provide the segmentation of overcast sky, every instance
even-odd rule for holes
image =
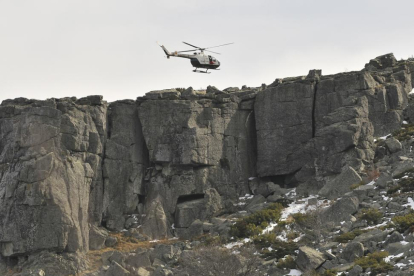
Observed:
[[[376,56],[391,52],[399,59],[414,56],[414,0],[348,0],[344,1],[328,0],[208,0],[204,1],[162,0],[0,0],[0,101],[9,98],[24,97],[41,99],[71,96],[81,97],[96,94],[103,95],[107,101],[130,98],[134,99],[152,90],[180,87],[204,88],[208,85],[213,85],[221,89],[232,86],[259,86],[263,83],[269,84],[277,78],[307,74],[309,69],[322,69],[323,75],[362,69],[365,63]],[[214,55],[221,63],[221,70],[208,74],[193,73],[189,59],[166,58],[157,41],[165,45],[170,51],[192,49],[181,41],[204,47],[232,42],[236,44],[214,49],[222,55]]]

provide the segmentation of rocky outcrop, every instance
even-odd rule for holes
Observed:
[[[39,101],[19,99],[12,101],[5,101],[0,108],[1,150],[0,214],[1,225],[0,234],[1,254],[6,257],[33,252],[43,249],[73,252],[80,250],[88,250],[89,220],[88,211],[92,183],[100,182],[96,173],[102,157],[106,123],[106,103],[101,101],[101,98],[91,97],[88,105],[78,104],[70,99]]]
[[[297,187],[296,192],[300,194],[316,193],[330,199],[342,196],[363,178],[375,158],[379,160],[389,153],[397,155],[407,150],[405,145],[392,137],[375,151],[374,137],[385,135],[400,128],[404,120],[414,121],[413,103],[409,96],[412,89],[414,64],[413,60],[397,61],[391,53],[371,60],[362,71],[323,76],[321,70],[311,70],[307,76],[279,79],[270,85],[256,88],[228,89],[222,90],[209,86],[206,91],[175,89],[150,92],[136,100],[125,100],[107,104],[100,95],[81,98],[50,99],[45,101],[18,99],[3,101],[0,108],[0,252],[3,257],[27,256],[43,250],[68,253],[88,251],[90,243],[94,249],[104,246],[106,234],[98,231],[100,227],[118,231],[131,227],[140,238],[158,239],[176,236],[191,237],[215,228],[219,233],[221,228],[213,223],[215,215],[233,211],[239,197],[253,193],[259,202],[248,207],[249,213],[259,209],[269,202],[279,202],[288,188]],[[351,218],[357,209],[358,199],[370,193],[369,188],[356,190],[326,210],[325,215],[338,223]],[[412,168],[412,160],[404,159],[388,173],[395,176]],[[388,170],[386,161],[377,164]],[[89,232],[94,237],[91,242]]]

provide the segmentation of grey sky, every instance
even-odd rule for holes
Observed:
[[[352,0],[343,1],[327,0],[288,0],[282,1],[272,0],[220,0],[196,1],[88,0],[0,0],[0,101],[9,98],[22,97],[43,99],[53,97],[75,96],[80,97],[93,94],[102,94],[107,101],[129,98],[133,99],[151,90],[178,87],[204,88],[210,84],[222,89],[231,86],[259,86],[263,83],[271,83],[275,78],[302,75],[306,75],[309,69],[322,69],[324,75],[349,70],[360,70],[369,59],[392,51],[398,59],[411,57],[414,53],[413,19],[414,1]],[[192,48],[180,43],[184,41],[204,47],[232,42],[236,44],[215,49],[223,55],[214,55],[221,63],[221,70],[208,75],[193,73],[189,60],[176,58],[166,59],[155,41],[162,43],[170,50],[186,50]]]

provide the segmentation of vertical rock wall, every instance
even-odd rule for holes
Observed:
[[[255,177],[287,186],[299,186],[298,191],[316,192],[345,172],[361,172],[374,158],[373,137],[387,134],[401,126],[408,105],[408,94],[412,89],[414,61],[396,61],[392,55],[385,55],[370,61],[362,71],[325,76],[315,69],[305,77],[279,79],[268,87],[219,90],[210,86],[206,91],[195,91],[191,88],[184,91],[171,90],[151,92],[136,101],[125,100],[107,104],[99,95],[80,99],[68,98],[43,101],[20,99],[3,101],[0,107],[0,252],[2,256],[26,255],[43,250],[62,252],[88,251],[89,226],[104,226],[113,230],[121,230],[132,222],[141,225],[141,232],[153,238],[169,237],[174,232],[184,238],[196,219],[207,219],[231,208],[239,195],[250,193],[249,178]]]

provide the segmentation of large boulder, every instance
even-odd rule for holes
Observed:
[[[354,242],[350,242],[352,243],[348,243],[342,252],[341,255],[342,258],[349,262],[353,262],[356,258],[360,258],[360,257],[364,256],[364,247],[362,243]]]
[[[350,187],[354,184],[361,183],[362,179],[359,175],[353,168],[348,166],[344,168],[344,170],[338,175],[332,179],[328,181],[323,188],[319,191],[319,195],[331,199],[337,198],[352,190]]]
[[[304,271],[310,269],[314,270],[315,269],[316,269],[324,263],[326,259],[324,256],[324,254],[312,248],[305,246],[299,248],[299,252],[296,261],[298,268]]]
[[[345,197],[347,198],[342,198],[334,203],[334,204],[323,211],[322,215],[324,224],[334,226],[339,224],[344,221],[350,221],[352,215],[358,211],[359,201],[357,197]]]
[[[108,234],[106,230],[98,227],[92,224],[89,233],[89,249],[92,250],[98,250],[104,247],[106,239],[108,236]]]

